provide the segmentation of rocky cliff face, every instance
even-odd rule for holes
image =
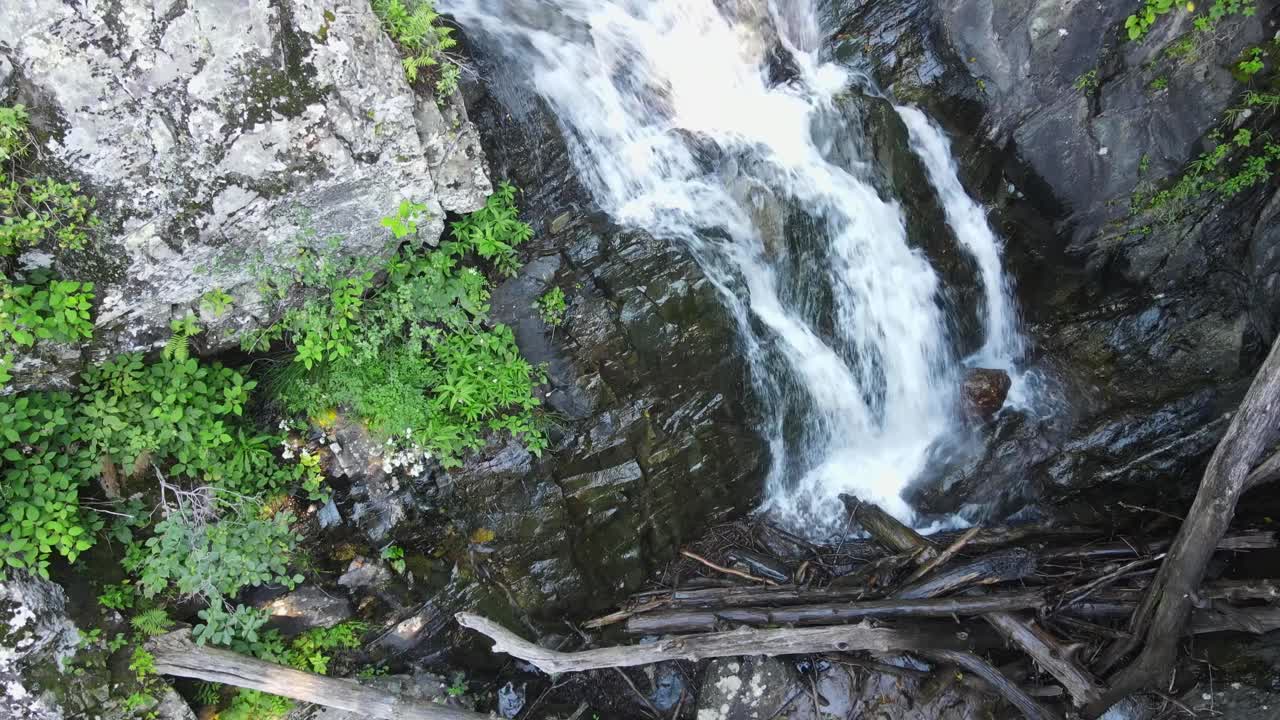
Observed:
[[[0,35],[0,101],[25,103],[46,140],[40,156],[51,175],[78,179],[98,200],[105,229],[84,253],[29,253],[19,261],[25,267],[53,264],[62,277],[96,281],[99,301],[91,358],[159,347],[169,335],[169,321],[200,310],[200,298],[217,288],[233,297],[232,310],[219,317],[202,313],[207,352],[234,345],[238,334],[273,320],[257,289],[261,276],[306,248],[325,248],[334,236],[341,256],[372,257],[388,253],[388,235],[378,221],[406,197],[426,204],[431,215],[423,234],[435,238],[443,229],[445,212],[466,212],[481,206],[490,189],[483,157],[462,105],[456,98],[441,109],[430,99],[418,98],[404,80],[397,51],[364,0],[313,2],[309,0],[71,4],[21,0],[6,4]],[[19,387],[65,383],[84,357],[64,347],[20,360],[15,373]]]
[[[986,455],[947,475],[940,489],[925,490],[919,501],[938,510],[964,508],[972,515],[1012,513],[1033,499],[1106,482],[1135,486],[1192,474],[1225,428],[1222,415],[1236,403],[1277,329],[1276,187],[1266,182],[1227,200],[1212,192],[1194,199],[1174,223],[1131,212],[1133,195],[1172,184],[1185,166],[1207,147],[1206,138],[1245,89],[1230,70],[1242,51],[1272,34],[1272,3],[1264,3],[1255,17],[1232,16],[1213,33],[1193,33],[1187,12],[1165,15],[1141,43],[1128,42],[1122,24],[1132,8],[1122,3],[1040,1],[1015,5],[984,0],[919,0],[890,4],[852,0],[838,4],[839,29],[832,51],[852,62],[863,62],[896,101],[922,105],[949,128],[969,186],[987,200],[1000,231],[1043,374],[1048,413],[1007,414],[990,429]]]
[[[672,557],[678,546],[717,519],[750,511],[758,502],[766,457],[748,399],[746,367],[736,351],[732,321],[694,260],[675,245],[614,225],[596,209],[577,181],[559,127],[526,91],[484,71],[484,56],[474,58],[488,82],[468,87],[468,102],[496,177],[522,187],[522,215],[535,229],[521,274],[494,290],[493,316],[512,326],[523,354],[533,363],[546,363],[550,380],[543,402],[553,423],[551,449],[539,460],[514,443],[491,446],[457,470],[415,484],[396,480],[367,460],[358,438],[338,433],[345,465],[353,469],[351,493],[336,508],[374,545],[394,541],[406,548],[418,587],[410,589],[397,579],[362,571],[364,560],[356,561],[348,578],[357,602],[378,601],[403,619],[387,642],[395,652],[433,653],[443,647],[453,611],[470,606],[519,628],[530,618],[556,618],[605,608],[646,580]],[[531,311],[532,304],[551,287],[561,287],[569,301],[564,324],[551,328]]]

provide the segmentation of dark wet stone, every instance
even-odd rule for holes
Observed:
[[[333,594],[314,586],[305,586],[274,599],[261,607],[270,613],[271,625],[286,635],[295,635],[314,628],[329,628],[353,617],[353,610],[347,597]]]
[[[526,700],[526,684],[522,682],[517,686],[513,681],[509,681],[500,688],[497,694],[499,714],[505,718],[515,718],[525,706]]]
[[[962,395],[968,410],[980,418],[989,419],[1003,407],[1012,383],[1008,374],[1005,370],[974,368],[966,372],[962,385]]]
[[[687,682],[684,675],[674,663],[668,662],[657,665],[654,670],[653,682],[654,690],[649,699],[659,711],[669,711],[678,705],[687,691]]]

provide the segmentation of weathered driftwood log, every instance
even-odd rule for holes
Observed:
[[[1034,575],[1036,568],[1035,555],[1031,551],[1019,548],[1010,548],[996,551],[964,562],[941,567],[894,592],[891,597],[902,599],[918,599],[938,597],[968,586],[1013,581]]]
[[[916,570],[906,578],[906,583],[912,583],[937,568],[947,563],[976,537],[981,531],[981,526],[974,526],[966,531],[932,559],[925,563],[918,566]]]
[[[1169,549],[1173,540],[1162,539],[1148,542],[1131,542],[1123,541],[1095,544],[1082,547],[1045,551],[1039,558],[1044,561],[1069,560],[1096,560],[1110,558],[1124,558],[1156,555]],[[1276,533],[1262,530],[1250,530],[1224,536],[1217,541],[1216,549],[1224,551],[1243,551],[1275,548],[1278,544]]]
[[[157,673],[220,683],[269,693],[347,711],[378,720],[484,720],[490,716],[436,704],[411,701],[391,693],[344,679],[326,677],[271,663],[227,650],[197,645],[192,641],[188,630],[180,630],[154,638],[146,643],[146,647],[154,656]]]
[[[1264,453],[1270,449],[1280,431],[1275,420],[1280,406],[1280,341],[1278,337],[1207,465],[1196,497],[1165,560],[1131,622],[1132,639],[1115,643],[1103,657],[1103,667],[1110,667],[1141,645],[1139,656],[1113,678],[1113,690],[1087,708],[1088,716],[1098,717],[1125,695],[1163,683],[1176,658],[1177,644],[1191,613],[1194,594],[1203,580],[1205,570],[1221,538],[1225,535],[1237,504]]]
[[[919,553],[917,561],[923,563],[932,560],[937,551],[931,543],[918,533],[897,520],[874,503],[865,502],[844,493],[840,497],[852,519],[877,541],[896,553]]]
[[[1032,621],[1021,618],[1012,613],[991,613],[983,617],[1014,644],[1025,652],[1043,669],[1059,681],[1070,696],[1080,706],[1097,700],[1102,695],[1103,689],[1100,683],[1077,663],[1055,638]]]
[[[1200,593],[1201,598],[1238,601],[1259,599],[1280,600],[1280,580],[1270,579],[1255,579],[1253,580],[1220,580],[1205,584]]]
[[[1044,707],[1013,681],[1007,677],[996,668],[972,653],[953,651],[928,651],[920,653],[936,661],[957,666],[983,679],[1000,695],[1025,715],[1028,720],[1057,720],[1060,716],[1056,713]]]
[[[829,625],[870,618],[907,617],[950,617],[954,615],[977,615],[989,612],[1037,609],[1045,607],[1046,602],[1043,594],[1038,592],[1021,592],[969,597],[958,597],[920,600],[900,599],[777,607],[728,607],[702,610],[688,609],[651,612],[633,616],[627,621],[626,632],[638,635],[657,635],[673,633],[710,632],[720,629],[727,623],[755,626],[798,626]]]
[[[1004,612],[996,612],[983,615],[986,620],[1060,682],[1077,705],[1085,705],[1096,701],[1102,694],[1102,686],[1096,679],[1072,660],[1058,642],[1046,632],[1012,613]],[[916,543],[926,543],[920,536],[904,526],[886,513],[876,515],[878,522],[864,528],[874,536],[876,532],[886,532],[884,543],[910,543],[912,536],[919,539]],[[851,512],[864,508],[868,504],[852,502],[843,495],[842,498]],[[927,549],[922,545],[916,545],[922,550]]]
[[[778,559],[769,557],[744,548],[733,548],[726,553],[726,559],[730,562],[742,563],[750,574],[779,583],[789,582],[792,578],[791,569]]]
[[[525,640],[495,622],[465,611],[455,616],[460,624],[494,640],[493,652],[505,653],[529,663],[547,673],[572,672],[615,667],[639,666],[671,660],[695,660],[746,655],[780,655],[859,651],[894,652],[930,650],[974,650],[982,634],[950,622],[944,631],[915,622],[911,627],[872,627],[866,624],[794,629],[740,629],[731,631],[665,639],[658,642],[569,652],[550,650]]]

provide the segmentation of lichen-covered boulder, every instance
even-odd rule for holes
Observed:
[[[354,258],[384,256],[395,242],[378,222],[405,198],[426,204],[430,219],[420,225],[422,235],[433,240],[443,229],[444,213],[476,210],[491,190],[482,153],[460,102],[452,99],[442,111],[432,97],[420,98],[405,81],[398,53],[365,0],[210,0],[200,3],[123,1],[106,4],[71,4],[16,0],[7,4],[0,30],[0,70],[11,77],[0,88],[0,102],[26,104],[45,143],[40,156],[50,175],[78,180],[98,201],[105,229],[86,251],[54,253],[56,271],[67,278],[97,281],[99,302],[92,357],[155,348],[169,336],[169,321],[194,310],[207,330],[204,350],[233,345],[239,333],[273,319],[258,291],[261,276],[297,261],[300,246]],[[48,351],[17,363],[17,386],[60,383],[84,359],[80,354]],[[201,298],[216,288],[232,296],[231,310],[219,316],[201,309]],[[44,252],[27,259],[38,264],[50,261]]]
[[[124,698],[130,691],[121,691],[104,663],[83,663],[72,672],[81,637],[76,625],[67,614],[66,599],[62,588],[46,580],[20,575],[11,575],[0,583],[0,717],[28,720],[61,720],[75,718],[98,720],[124,720],[135,717],[134,711],[124,708]],[[187,703],[169,687],[165,686],[144,710],[158,720],[196,720]]]

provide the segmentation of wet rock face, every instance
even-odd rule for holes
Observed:
[[[969,370],[965,375],[961,390],[967,409],[979,418],[989,419],[1003,407],[1012,383],[1008,373],[1002,370],[975,368]]]
[[[170,8],[133,0],[98,6],[22,0],[8,4],[0,34],[0,58],[12,88],[0,100],[28,104],[36,127],[50,136],[43,151],[48,173],[79,180],[97,198],[105,226],[101,237],[82,253],[60,253],[54,267],[62,276],[98,282],[95,358],[124,351],[153,349],[168,336],[169,319],[200,311],[200,298],[217,287],[233,296],[232,309],[220,318],[202,312],[210,351],[234,345],[236,333],[271,320],[257,291],[259,276],[272,266],[287,265],[300,246],[328,252],[328,237],[341,236],[337,254],[368,258],[389,252],[389,237],[378,221],[404,197],[427,203],[426,237],[439,236],[445,211],[464,212],[479,207],[490,190],[481,150],[459,102],[441,111],[432,98],[418,99],[403,78],[398,54],[365,1],[237,0],[175,4]],[[51,354],[19,361],[18,386],[63,383],[82,357]]]
[[[1166,225],[1128,216],[1134,190],[1165,183],[1202,150],[1201,142],[1242,88],[1226,68],[1243,47],[1261,41],[1269,17],[1229,18],[1217,34],[1197,36],[1199,59],[1187,63],[1167,52],[1191,27],[1187,13],[1165,15],[1141,43],[1127,42],[1122,25],[1131,8],[1115,3],[1067,3],[1049,0],[1014,5],[993,0],[907,0],[898,4],[845,0],[834,10],[841,23],[831,42],[836,56],[868,67],[896,101],[921,105],[949,130],[967,188],[991,206],[991,222],[1006,240],[1005,256],[1037,354],[1034,360],[1056,387],[1052,399],[1025,417],[1008,416],[988,429],[983,455],[944,483],[933,509],[978,511],[983,497],[1010,513],[1032,499],[1110,481],[1138,487],[1155,477],[1193,476],[1225,426],[1218,419],[1237,402],[1276,331],[1280,307],[1280,237],[1275,190],[1264,183],[1227,201],[1211,193],[1192,202],[1184,219]]]

